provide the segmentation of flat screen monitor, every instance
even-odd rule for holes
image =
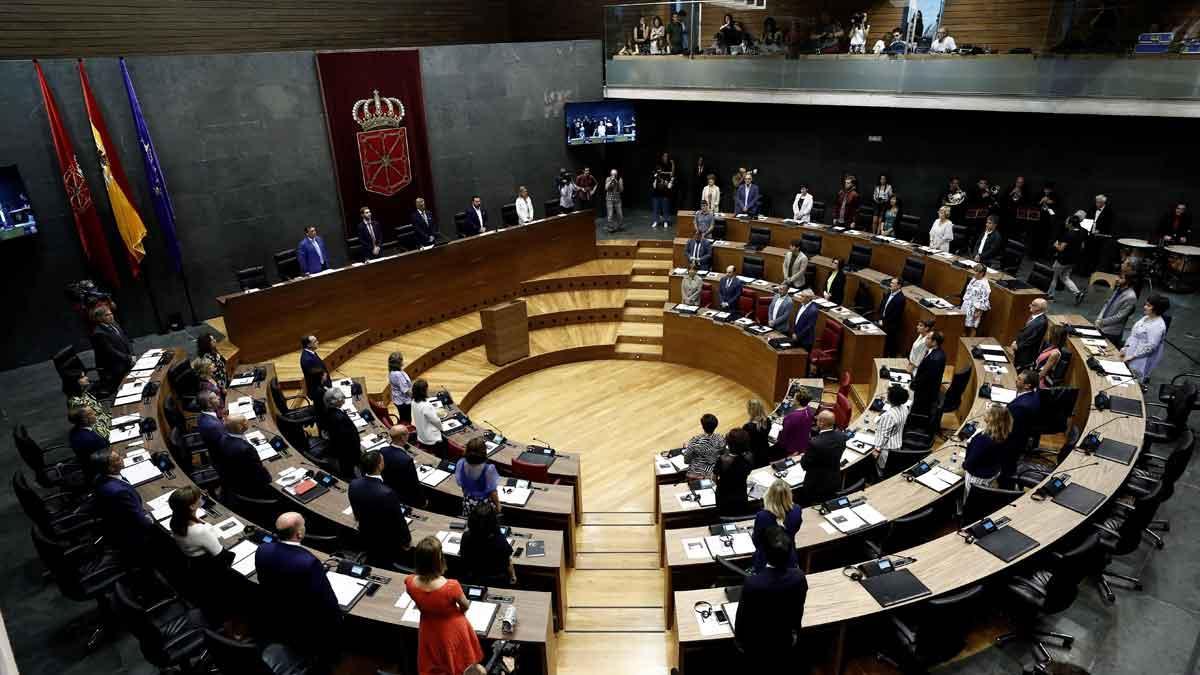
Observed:
[[[0,241],[19,238],[32,235],[37,233],[37,222],[22,179],[16,165],[0,166]]]
[[[598,101],[594,102],[566,103],[564,113],[566,128],[567,142],[569,146],[626,142],[636,142],[636,119],[633,103],[618,101]]]

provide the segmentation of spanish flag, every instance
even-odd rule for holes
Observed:
[[[125,173],[110,138],[99,107],[92,93],[82,59],[79,59],[78,67],[84,99],[110,203],[119,233],[126,247],[132,274],[137,279],[140,275],[140,264],[145,255],[144,241],[147,231],[142,218],[132,200],[132,193]]]

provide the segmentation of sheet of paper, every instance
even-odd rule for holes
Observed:
[[[819,527],[828,534],[833,535],[837,533],[837,529],[832,525],[827,522],[823,521],[818,523]]]
[[[992,386],[990,397],[993,402],[1003,404],[1007,404],[1016,398],[1016,391],[997,386]]]
[[[915,478],[917,482],[940,493],[948,489],[951,484],[943,480],[931,470]]]
[[[712,557],[706,544],[703,538],[699,537],[685,538],[680,541],[688,559],[711,559]]]
[[[782,430],[782,423],[778,422],[773,422],[770,429],[768,437],[772,443],[777,442],[778,437]]]
[[[830,512],[825,515],[825,519],[840,531],[846,533],[859,528],[865,525],[863,519],[854,512],[852,508],[848,507]]]
[[[136,438],[141,434],[139,424],[129,424],[122,427],[110,429],[109,438],[109,442],[113,444],[122,442]]]
[[[326,574],[339,605],[343,607],[350,605],[361,590],[366,586],[367,581],[332,571],[328,571]]]
[[[461,540],[462,536],[461,532],[437,531],[436,536],[442,543],[444,552],[449,555],[458,555],[461,547]]]
[[[417,464],[416,468],[420,482],[431,487],[435,487],[452,474],[448,472],[429,465]]]
[[[699,502],[693,497],[693,492],[680,492],[675,495],[681,506],[686,509],[696,509],[715,505],[715,491],[711,489],[701,489],[695,493],[699,498]]]
[[[394,604],[394,607],[400,609],[404,609],[410,606],[412,602],[412,600],[407,591],[404,591],[397,600]]]
[[[405,611],[401,618],[401,622],[416,624],[420,624],[420,611],[414,602]]]
[[[1134,381],[1134,378],[1117,375],[1107,375],[1106,378],[1110,384],[1116,387],[1124,388],[1130,383]]]
[[[252,374],[247,376],[234,378],[229,383],[229,388],[235,388],[249,385],[254,382],[254,376]]]
[[[1132,374],[1124,362],[1111,360],[1097,359],[1105,373],[1110,375],[1131,376]]]
[[[798,462],[790,467],[782,478],[787,482],[789,486],[794,488],[802,484],[806,476],[806,472]]]
[[[229,550],[234,554],[234,559],[235,563],[242,560],[248,556],[253,556],[257,549],[257,545],[253,542],[248,540],[243,540]]]
[[[512,487],[505,486],[498,489],[498,496],[501,503],[519,506],[524,506],[528,501],[532,493],[532,488]]]
[[[1105,348],[1108,346],[1108,342],[1104,339],[1092,338],[1082,338],[1082,341],[1086,346],[1098,348]]]
[[[109,425],[111,429],[124,426],[128,424],[131,424],[139,421],[141,417],[140,413],[133,413],[126,415],[116,417],[111,420]]]
[[[149,461],[143,461],[121,470],[121,476],[131,485],[136,486],[154,479],[161,477],[162,473],[154,463]]]
[[[1078,327],[1073,330],[1081,336],[1089,338],[1102,338],[1103,336],[1098,330],[1090,328]]]
[[[670,460],[671,464],[675,467],[677,471],[683,471],[687,469],[689,465],[682,454],[671,456]]]
[[[474,630],[478,633],[484,633],[489,629],[491,621],[499,606],[499,604],[482,601],[472,601],[466,613],[466,617]]]
[[[126,454],[122,461],[124,467],[128,467],[138,462],[150,460],[150,453],[143,448],[140,449],[132,451]]]
[[[703,619],[699,613],[694,613],[697,618],[701,634],[704,636],[729,635],[732,631],[729,623],[719,623],[715,617],[715,613],[710,615],[708,619]]]
[[[962,476],[939,466],[934,466],[929,473],[933,474],[935,477],[952,486],[962,480]]]
[[[255,572],[255,555],[250,555],[234,563],[233,569],[244,576],[249,576]]]
[[[995,363],[1007,363],[1008,359],[1004,355],[1000,354],[984,353],[984,362]]]
[[[739,605],[739,602],[728,602],[726,603],[722,603],[721,607],[726,612],[730,625],[736,627],[736,618]]]
[[[442,431],[445,432],[452,431],[462,426],[461,421],[456,418],[453,418],[442,421]]]
[[[152,510],[156,510],[162,507],[168,507],[170,495],[176,490],[172,489],[159,496],[145,502],[147,507]]]
[[[657,457],[655,460],[655,467],[656,475],[667,475],[676,473],[676,470],[673,464],[668,459]]]
[[[869,504],[865,503],[852,508],[854,513],[863,519],[869,525],[877,524],[885,521],[886,519],[879,511]]]
[[[996,344],[985,343],[978,345],[981,350],[987,352],[1003,353],[1003,346]]]
[[[138,393],[133,395],[123,396],[119,396],[114,399],[114,407],[137,403],[141,400],[141,395]]]

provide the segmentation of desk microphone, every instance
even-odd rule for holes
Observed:
[[[543,444],[545,448],[554,452],[553,446],[548,442],[542,439],[535,437],[531,437],[533,441]]]
[[[503,444],[506,438],[503,432],[495,425],[489,421],[485,419],[481,419],[482,422],[490,427],[495,431],[499,438],[498,443]]]
[[[1104,388],[1094,396],[1094,409],[1100,411],[1110,409],[1111,405],[1111,398],[1106,392],[1115,387],[1123,386],[1135,380],[1131,378],[1127,380],[1123,380]]]
[[[1101,461],[1094,461],[1089,463],[1073,467],[1066,469],[1062,469],[1056,472],[1060,474],[1085,468],[1101,464]]]
[[[1116,421],[1125,419],[1132,416],[1118,413],[1119,416],[1109,420],[1092,429],[1083,439],[1078,446],[1090,454],[1097,449],[1102,441],[1101,436],[1096,433],[1101,428]]]

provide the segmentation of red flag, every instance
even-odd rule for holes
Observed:
[[[78,67],[84,99],[110,203],[118,231],[125,246],[131,271],[135,279],[140,276],[140,263],[145,254],[143,241],[147,233],[144,223],[137,208],[133,203],[132,192],[118,155],[112,142],[99,107],[92,93],[82,59],[79,59]]]
[[[80,167],[70,139],[59,115],[58,110],[39,63],[34,61],[49,122],[64,185],[73,214],[82,247],[91,267],[102,279],[115,288],[120,286],[120,280],[86,179]]]

